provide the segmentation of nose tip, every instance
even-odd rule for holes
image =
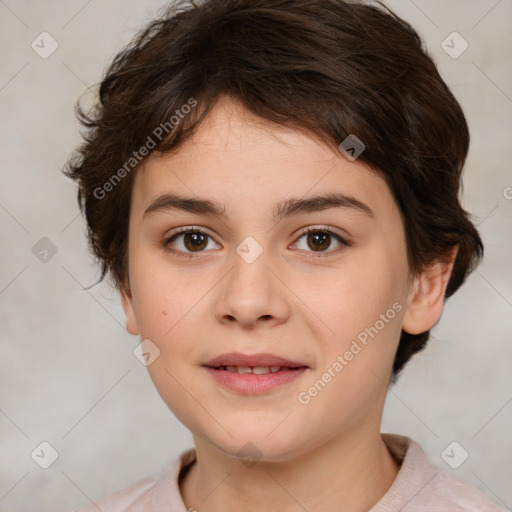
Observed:
[[[232,324],[236,322],[248,327],[258,323],[269,326],[272,322],[281,323],[289,314],[289,307],[286,301],[285,292],[279,280],[275,277],[264,259],[260,259],[263,249],[260,245],[255,246],[248,236],[243,243],[238,246],[237,253],[241,250],[243,256],[237,255],[238,259],[221,285],[223,287],[221,295],[215,307],[215,311],[218,320]]]

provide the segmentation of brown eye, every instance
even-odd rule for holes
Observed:
[[[316,233],[311,233],[307,234],[307,241],[308,247],[315,251],[318,250],[322,251],[328,248],[331,243],[331,239],[330,235],[324,232],[318,232]]]
[[[183,243],[187,250],[194,251],[199,251],[203,249],[207,246],[207,236],[201,233],[192,232],[190,233],[185,233],[183,239]]]
[[[207,249],[217,248],[221,247],[214,243],[212,237],[205,232],[198,230],[193,230],[189,228],[180,231],[164,241],[164,247],[177,255],[189,256],[193,253],[201,253]],[[213,243],[213,247],[209,246]]]
[[[310,228],[300,236],[299,240],[296,244],[296,248],[312,253],[320,253],[318,256],[322,255],[321,253],[328,253],[326,255],[337,252],[341,248],[352,245],[349,242],[339,235],[329,230],[324,230],[316,228]],[[305,243],[300,240],[305,239]]]

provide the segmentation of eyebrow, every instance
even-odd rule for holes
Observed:
[[[323,195],[317,195],[306,198],[293,198],[287,199],[275,205],[272,211],[271,216],[272,221],[276,223],[287,217],[303,213],[308,213],[320,211],[332,208],[344,208],[356,210],[370,217],[374,218],[375,214],[367,205],[352,196],[341,193],[330,193]],[[156,212],[164,212],[170,210],[184,211],[196,214],[211,215],[225,219],[227,219],[225,206],[214,201],[207,199],[188,197],[175,194],[164,194],[155,199],[144,211],[143,217]]]

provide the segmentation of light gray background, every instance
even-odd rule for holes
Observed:
[[[1,338],[0,371],[0,511],[69,511],[163,469],[179,452],[193,445],[191,435],[174,417],[159,398],[143,366],[131,353],[139,341],[124,331],[124,317],[117,296],[104,284],[83,292],[82,287],[93,284],[98,274],[87,252],[83,219],[78,214],[74,186],[59,172],[79,138],[72,105],[87,88],[98,82],[109,60],[162,5],[162,1],[49,0],[45,1],[0,0],[0,98],[1,120],[0,262]],[[470,481],[503,507],[512,508],[512,374],[512,274],[510,268],[512,249],[512,147],[512,81],[510,49],[512,45],[512,0],[393,0],[387,4],[417,28],[466,113],[473,139],[464,179],[464,204],[475,216],[486,246],[485,261],[450,301],[427,349],[411,361],[396,385],[389,392],[382,430],[411,436],[422,445],[434,463]],[[41,441],[48,441],[60,456],[47,470],[41,469],[30,456]],[[469,457],[457,470],[450,469],[440,454],[454,440],[468,451]],[[48,31],[60,46],[48,59],[42,59],[30,46],[42,31]],[[470,44],[460,58],[452,59],[440,45],[455,30]],[[43,237],[49,238],[59,251],[44,264],[32,252],[32,247]]]

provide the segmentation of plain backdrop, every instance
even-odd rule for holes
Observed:
[[[22,0],[0,0],[0,110],[1,114],[0,265],[0,511],[69,511],[162,470],[179,453],[192,445],[192,436],[163,404],[141,363],[132,354],[139,341],[124,330],[124,316],[117,296],[105,283],[85,291],[99,276],[86,247],[83,218],[78,213],[75,187],[60,171],[81,136],[72,108],[79,97],[98,82],[111,58],[165,3],[157,0],[48,0],[41,2]],[[512,0],[393,0],[387,4],[420,31],[443,76],[465,110],[473,139],[464,175],[464,205],[473,215],[487,248],[484,261],[447,305],[427,349],[413,358],[395,386],[389,390],[381,431],[407,435],[420,442],[433,463],[466,479],[508,511],[512,506],[512,340],[512,173],[512,79],[510,49],[512,45]],[[59,456],[47,470],[40,467],[42,455],[51,456],[51,449],[43,441],[50,444]],[[466,451],[469,457],[456,469],[448,466],[445,448],[460,460]],[[47,59],[42,57],[54,44],[59,46]]]

